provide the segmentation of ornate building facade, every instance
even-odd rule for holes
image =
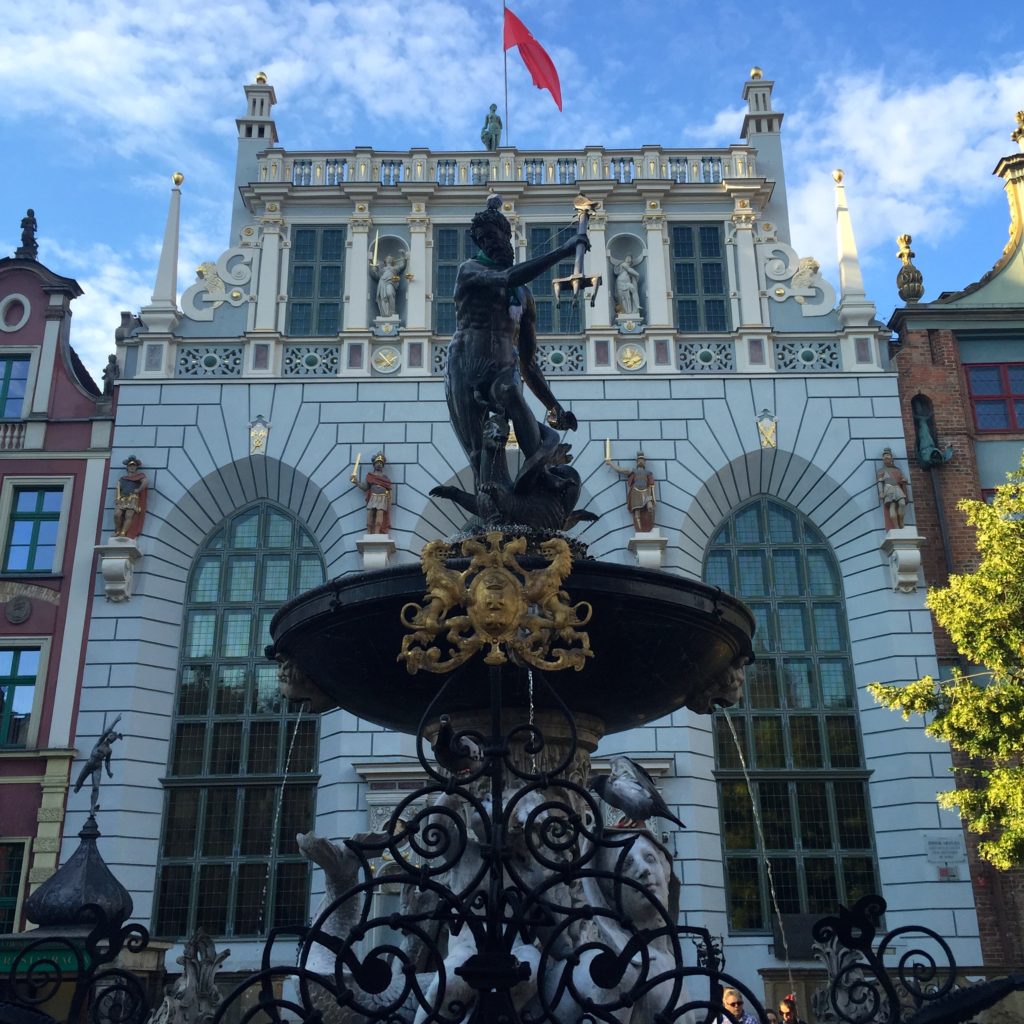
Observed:
[[[977,559],[973,533],[957,507],[960,500],[984,498],[1020,465],[1024,438],[1024,151],[1002,158],[993,172],[1003,181],[1010,208],[1010,237],[992,270],[960,291],[943,293],[931,302],[922,302],[923,276],[913,265],[908,236],[900,238],[903,264],[898,281],[906,305],[894,311],[889,324],[899,338],[894,358],[908,443],[911,449],[910,474],[918,527],[932,541],[924,549],[924,571],[930,585],[943,586],[949,574],[970,571]],[[976,857],[977,837],[967,836],[986,963],[1019,964],[1024,953],[1024,872],[1000,872]],[[936,646],[943,673],[962,661],[945,632],[936,628]],[[1010,137],[1024,150],[1024,114]]]
[[[83,292],[75,280],[58,275],[37,260],[36,221],[31,209],[22,223],[22,245],[13,257],[0,259],[0,541],[3,545],[0,566],[0,877],[0,934],[20,929],[24,898],[52,873],[58,862],[70,768],[74,755],[75,720],[94,584],[93,557],[106,483],[113,419],[111,394],[103,395],[70,346],[71,302]]]
[[[344,838],[378,823],[420,776],[410,740],[336,710],[317,720],[281,699],[263,649],[272,612],[289,596],[328,578],[417,559],[425,542],[457,531],[465,513],[428,495],[436,485],[465,486],[470,473],[449,421],[442,377],[455,314],[453,290],[472,215],[499,193],[519,260],[545,252],[566,237],[579,191],[596,201],[586,268],[607,280],[590,302],[559,303],[554,282],[573,268],[559,265],[535,281],[541,370],[581,427],[566,437],[584,485],[580,503],[599,518],[574,530],[593,556],[708,580],[746,600],[759,621],[744,704],[708,718],[681,711],[653,725],[604,738],[597,760],[625,751],[647,766],[688,829],[663,833],[682,880],[682,915],[725,937],[730,969],[754,983],[810,967],[805,922],[876,888],[889,900],[888,926],[920,920],[949,938],[960,963],[979,962],[978,925],[958,820],[937,810],[934,792],[948,784],[949,759],[915,726],[872,704],[867,683],[917,678],[937,665],[912,509],[888,530],[878,495],[883,448],[907,464],[899,396],[884,329],[864,291],[841,171],[835,174],[836,240],[841,258],[838,289],[790,245],[780,114],[772,105],[773,85],[756,68],[742,90],[748,108],[730,148],[469,152],[291,151],[279,145],[274,90],[262,75],[244,89],[230,243],[179,296],[175,274],[181,181],[176,179],[153,302],[122,324],[113,464],[135,452],[149,477],[149,497],[128,580],[96,583],[78,735],[98,735],[105,712],[123,710],[125,737],[103,824],[103,854],[157,935],[178,942],[198,927],[230,940],[233,966],[253,966],[268,926],[304,919],[323,885],[297,854],[297,830]],[[356,488],[375,453],[384,453],[390,522],[386,533],[367,532],[369,493]],[[626,475],[641,450],[654,484],[653,524],[627,505]],[[636,678],[622,685],[643,685],[645,637],[637,637]],[[88,809],[73,796],[68,812],[74,829]],[[128,593],[124,603],[103,600],[111,584]]]

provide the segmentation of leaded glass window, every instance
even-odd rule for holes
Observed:
[[[456,313],[454,299],[455,284],[459,265],[476,254],[477,248],[467,228],[438,226],[434,232],[434,258],[433,313],[435,334],[449,336],[456,330]]]
[[[309,867],[295,846],[295,833],[312,829],[318,760],[316,720],[279,694],[276,666],[264,657],[271,617],[285,600],[324,581],[324,565],[313,538],[287,510],[263,502],[232,515],[208,538],[198,553],[189,574],[165,803],[154,931],[165,937],[186,937],[200,928],[215,936],[261,936],[274,926],[304,923],[308,914]]]
[[[774,911],[770,898],[768,864],[781,913],[825,914],[877,888],[867,783],[856,708],[852,665],[838,564],[824,537],[802,514],[771,498],[760,497],[735,512],[715,534],[706,554],[705,579],[747,602],[758,622],[754,642],[757,660],[747,670],[743,702],[715,716],[716,767],[730,929],[734,931],[769,931]],[[750,790],[742,770],[749,769]]]
[[[346,235],[345,226],[295,226],[292,231],[289,267],[287,333],[294,337],[334,337],[341,331]]]
[[[568,291],[560,303],[556,301],[553,284],[555,278],[565,278],[572,274],[575,261],[570,257],[545,271],[531,282],[530,288],[535,300],[537,321],[536,330],[538,335],[563,334],[580,334],[582,330],[580,312],[582,301],[572,301],[572,295]],[[570,225],[562,228],[542,227],[531,227],[529,234],[529,259],[546,254],[563,244],[576,234],[576,226]]]
[[[676,224],[672,228],[672,255],[673,289],[675,297],[677,330],[682,333],[726,332],[730,330],[727,278],[722,225],[718,223],[706,224]]]

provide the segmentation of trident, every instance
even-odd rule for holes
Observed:
[[[590,300],[591,308],[595,305],[597,293],[602,280],[601,275],[585,275],[584,270],[584,260],[586,245],[582,242],[577,244],[573,274],[567,277],[553,279],[552,284],[557,303],[560,305],[563,289],[571,287],[574,302],[578,300],[579,293],[581,286],[592,289]],[[588,227],[590,214],[598,208],[599,202],[591,199],[580,193],[573,202],[577,215],[580,233],[586,233]]]

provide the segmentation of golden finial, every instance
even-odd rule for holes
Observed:
[[[837,168],[832,173],[833,180],[838,184],[842,183],[844,179],[844,170]]]
[[[763,77],[763,71],[761,67],[755,66],[750,69],[749,76],[751,80],[761,80]]]
[[[172,174],[172,182],[175,187],[180,187],[184,180],[184,175],[179,171],[177,171]]]
[[[917,303],[924,294],[923,276],[919,270],[913,265],[912,260],[915,254],[910,247],[912,240],[911,235],[905,233],[898,236],[897,241],[899,250],[897,254],[903,265],[897,275],[896,281],[900,297],[907,303]]]
[[[1016,114],[1017,127],[1011,133],[1011,139],[1019,144],[1024,149],[1024,110],[1020,110]]]
[[[261,71],[257,73],[255,80],[257,84],[263,85],[267,83],[268,80],[266,72]]]

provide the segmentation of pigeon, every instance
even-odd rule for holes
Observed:
[[[466,735],[458,735],[452,725],[449,714],[440,715],[440,727],[433,746],[434,757],[440,766],[455,775],[467,774],[477,769],[482,763],[484,759],[483,749],[477,741]]]
[[[591,787],[607,804],[624,812],[625,816],[617,827],[642,828],[649,817],[659,817],[673,822],[681,828],[686,827],[682,821],[670,811],[656,787],[654,780],[643,767],[628,757],[621,755],[611,759],[611,773],[607,776],[599,776],[593,780]]]

